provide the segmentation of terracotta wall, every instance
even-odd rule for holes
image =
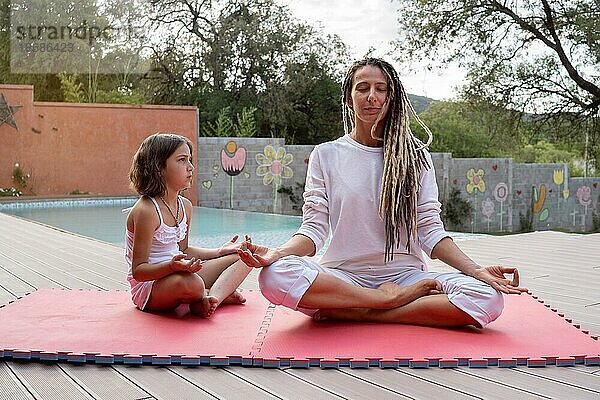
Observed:
[[[101,196],[119,196],[136,194],[130,189],[127,177],[133,155],[145,137],[158,131],[176,133],[188,137],[194,145],[194,153],[197,154],[197,144],[198,120],[196,107],[178,106],[88,104],[33,102],[33,86],[13,85],[0,85],[0,93],[4,95],[8,107],[23,106],[14,112],[14,120],[17,130],[6,122],[0,125],[0,187],[16,186],[12,181],[12,174],[15,163],[19,163],[25,173],[30,175],[28,186],[36,196],[64,196],[75,190]],[[197,205],[197,180],[195,179],[191,190],[185,195]],[[6,118],[7,107],[0,104],[0,122]]]

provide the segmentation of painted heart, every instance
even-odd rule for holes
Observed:
[[[553,192],[553,189],[549,189],[548,192],[551,193]]]
[[[458,186],[458,179],[453,179],[452,183],[454,186]]]
[[[593,182],[593,186],[596,190],[598,188],[598,184],[596,181],[594,184]]]
[[[491,165],[493,166],[491,167],[493,171],[497,171],[498,170],[498,166],[497,164],[493,164],[495,165]]]
[[[522,191],[520,190],[516,190],[516,193],[519,197],[522,193]]]
[[[212,181],[208,180],[206,181],[202,181],[202,185],[206,190],[210,190],[212,186]]]

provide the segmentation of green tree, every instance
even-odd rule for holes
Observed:
[[[516,1],[474,0],[427,0],[419,1],[401,0],[398,20],[404,34],[397,44],[398,51],[409,58],[426,57],[431,60],[441,57],[442,62],[457,60],[468,69],[468,84],[466,91],[480,94],[496,103],[520,110],[532,109],[545,114],[572,112],[595,116],[600,106],[600,93],[598,69],[600,62],[600,8],[597,0]]]
[[[256,120],[254,114],[258,110],[254,107],[248,108],[244,107],[236,117],[236,121],[233,120],[230,107],[225,107],[219,111],[216,121],[207,123],[202,130],[202,134],[205,136],[230,137],[253,137],[257,132]]]
[[[155,99],[177,100],[184,104],[197,105],[200,110],[200,124],[203,128],[216,123],[221,111],[228,106],[232,115],[240,114],[244,108],[256,107],[255,117],[258,135],[268,136],[276,132],[284,132],[289,142],[302,143],[327,137],[336,129],[340,117],[337,104],[339,100],[339,85],[337,81],[347,56],[346,48],[337,37],[329,36],[294,19],[288,8],[280,5],[273,0],[231,0],[215,2],[183,0],[179,1],[155,1],[150,18],[158,31],[166,32],[165,45],[156,47],[153,59],[154,69],[146,78],[147,92]],[[338,92],[333,95],[334,83]],[[329,113],[334,109],[334,117]]]
[[[527,128],[513,131],[531,136],[528,141],[520,137],[514,140],[534,145],[541,140],[560,143],[582,158],[600,163],[600,126],[598,122],[600,102],[600,22],[600,5],[597,0],[518,1],[474,0],[428,0],[418,1],[400,0],[399,20],[402,36],[396,43],[396,49],[403,59],[413,60],[417,59],[440,60],[438,66],[455,61],[467,69],[467,80],[460,97],[468,102],[490,104],[499,109],[515,110],[514,124],[526,122]]]
[[[506,119],[510,121],[510,118],[488,105],[475,106],[466,102],[457,102],[437,101],[432,103],[428,109],[420,114],[421,118],[433,132],[434,139],[430,148],[436,152],[451,152],[454,157],[496,157],[507,156],[516,144],[505,138],[504,134],[509,127],[500,122]],[[425,135],[420,126],[411,120],[411,128],[424,139]]]
[[[15,74],[11,72],[10,63],[11,52],[10,51],[10,26],[11,0],[0,0],[0,83],[32,85],[36,88],[35,94],[35,100],[40,101],[59,101],[63,100],[60,81],[56,75],[46,74]]]

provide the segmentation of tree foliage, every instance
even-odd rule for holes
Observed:
[[[401,0],[399,22],[405,35],[397,42],[397,49],[410,60],[419,57],[439,58],[444,62],[456,60],[468,69],[468,82],[465,92],[511,108],[547,114],[572,113],[596,115],[600,106],[600,93],[598,69],[600,62],[600,8],[597,0],[543,0],[527,1],[509,0],[505,1],[487,0],[425,0],[419,1]]]
[[[433,132],[434,138],[430,150],[436,152],[450,152],[455,157],[465,158],[474,157],[501,157],[508,154],[519,145],[519,138],[526,135],[513,134],[507,137],[507,131],[518,132],[524,132],[523,124],[517,124],[511,112],[503,109],[499,109],[489,104],[482,103],[475,105],[462,101],[437,101],[432,103],[428,109],[420,114],[421,118]],[[419,125],[413,122],[410,127],[424,139],[425,135]]]
[[[156,31],[165,33],[154,50],[154,70],[146,78],[144,83],[153,101],[172,102],[195,105],[200,108],[200,126],[216,122],[220,112],[228,106],[232,114],[238,114],[246,107],[257,107],[256,118],[259,136],[277,135],[283,132],[291,143],[309,143],[339,135],[339,83],[343,64],[348,61],[346,48],[337,37],[327,35],[294,19],[289,9],[272,0],[232,0],[216,2],[187,0],[153,0],[149,17]]]
[[[599,122],[600,92],[600,3],[596,0],[537,0],[527,1],[509,0],[505,1],[487,0],[423,0],[418,2],[399,0],[403,5],[399,8],[399,21],[403,35],[397,42],[397,50],[408,60],[429,58],[432,67],[455,61],[467,69],[467,79],[460,98],[476,107],[488,107],[487,113],[491,116],[499,114],[490,110],[488,105],[506,115],[505,110],[512,115],[514,129],[505,129],[504,137],[516,143],[534,146],[541,141],[555,143],[592,164],[600,165],[600,126]],[[502,124],[507,123],[510,119],[502,119]],[[487,124],[493,125],[494,121],[490,119]]]

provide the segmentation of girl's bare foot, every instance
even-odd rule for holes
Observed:
[[[239,292],[238,291],[234,291],[233,293],[223,300],[222,304],[244,304],[246,301],[245,297]]]
[[[426,279],[409,286],[404,287],[388,281],[377,288],[383,292],[382,302],[380,307],[373,307],[380,309],[390,309],[402,306],[411,302],[425,295],[442,293],[441,283],[432,279]]]
[[[190,305],[190,311],[194,314],[200,316],[204,318],[210,318],[214,313],[219,303],[218,299],[213,296],[205,296],[199,301]]]

